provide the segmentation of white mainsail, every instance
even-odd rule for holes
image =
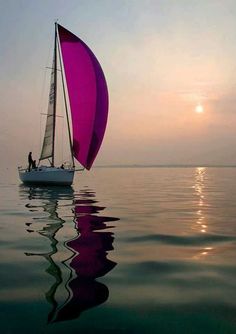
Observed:
[[[54,65],[55,59],[53,59],[52,69],[51,74],[50,88],[49,95],[49,100],[47,116],[45,131],[43,143],[42,148],[41,155],[39,160],[41,160],[49,158],[53,156],[53,136],[55,117],[54,113],[55,93],[55,82],[54,69]]]

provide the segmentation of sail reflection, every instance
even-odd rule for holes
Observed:
[[[96,279],[105,275],[115,267],[116,263],[107,258],[108,252],[113,250],[114,233],[103,230],[114,228],[106,223],[119,220],[116,218],[97,215],[106,208],[98,206],[95,193],[88,189],[76,194],[72,188],[64,188],[60,189],[56,188],[29,188],[25,186],[21,186],[20,191],[22,197],[27,198],[31,201],[26,205],[31,211],[41,208],[49,214],[42,229],[38,230],[30,229],[31,232],[36,232],[50,241],[50,251],[45,253],[33,253],[29,252],[25,253],[28,256],[43,256],[50,266],[45,271],[53,277],[54,281],[45,295],[46,300],[51,304],[51,310],[48,316],[48,322],[66,321],[77,318],[83,311],[101,304],[108,300],[109,292],[108,287],[96,280]],[[67,216],[69,206],[69,213],[72,213],[74,225],[74,235],[69,237],[61,243],[57,239],[57,235],[62,228],[68,225],[68,217],[65,219],[60,218],[58,212],[64,208],[63,217]],[[57,300],[56,293],[63,287],[67,295],[64,302],[60,303]],[[66,258],[60,259],[60,261],[55,261],[59,246],[64,248],[63,254],[66,254]],[[33,200],[41,200],[39,206],[33,204]],[[64,272],[67,272],[67,279],[64,278]],[[71,219],[69,215],[70,223],[71,225]]]

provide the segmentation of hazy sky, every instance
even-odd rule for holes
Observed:
[[[35,158],[39,156],[40,138],[40,112],[46,112],[48,88],[45,84],[45,66],[49,66],[51,62],[55,19],[85,41],[98,57],[107,78],[110,100],[110,110],[107,131],[96,164],[205,164],[236,164],[236,0],[230,0],[53,0],[0,0],[0,88],[1,104],[0,141],[1,165],[14,167],[25,162],[29,150],[33,151]],[[198,104],[202,104],[204,112],[199,114],[194,110]],[[46,75],[51,76],[47,70]]]

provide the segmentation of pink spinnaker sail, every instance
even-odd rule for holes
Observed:
[[[107,121],[108,111],[108,93],[106,81],[101,67],[95,56],[86,44],[80,39],[62,26],[58,25],[58,29],[59,39],[67,85],[68,94],[70,103],[73,133],[73,153],[75,157],[86,169],[90,169],[95,159],[101,145],[104,135]]]

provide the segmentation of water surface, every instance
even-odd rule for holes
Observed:
[[[1,183],[0,198],[0,228],[1,234],[0,281],[1,333],[14,333],[18,331],[26,333],[159,333],[236,333],[236,263],[235,259],[236,249],[236,182],[236,168],[194,168],[96,168],[91,172],[78,174],[73,187],[63,188],[25,187],[16,181],[8,182],[6,177]]]

